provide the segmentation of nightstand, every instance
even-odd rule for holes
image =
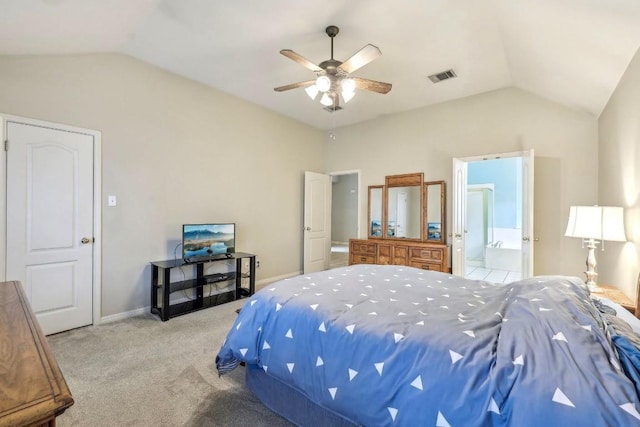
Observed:
[[[591,291],[591,295],[599,297],[603,297],[612,301],[620,305],[635,315],[635,304],[622,292],[618,289],[612,286],[608,285],[599,284],[596,290]]]

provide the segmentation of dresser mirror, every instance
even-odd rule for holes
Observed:
[[[445,229],[445,181],[424,182],[425,214],[425,240],[429,242],[438,243],[445,243],[444,237]]]
[[[383,185],[368,186],[368,219],[369,229],[368,234],[370,238],[382,238],[383,236],[382,222],[383,216]]]
[[[446,244],[445,210],[446,206],[445,199],[446,190],[444,181],[438,181],[424,182],[423,173],[392,175],[385,177],[385,185],[368,186],[368,237],[382,239],[406,239],[441,244]]]
[[[384,238],[391,239],[405,239],[422,240],[424,217],[422,213],[424,204],[423,199],[423,185],[424,179],[422,173],[386,176],[385,181],[384,192],[386,203],[386,210],[384,218],[383,231]]]

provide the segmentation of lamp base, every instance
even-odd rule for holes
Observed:
[[[597,273],[592,271],[587,271],[583,273],[586,275],[587,279],[585,283],[588,288],[590,292],[596,292],[599,288],[596,281]]]
[[[596,283],[597,275],[596,268],[597,264],[595,255],[595,251],[598,242],[593,239],[587,239],[586,241],[588,250],[588,254],[586,262],[587,269],[584,273],[586,276],[586,285],[590,291],[594,291],[597,287],[597,281]]]

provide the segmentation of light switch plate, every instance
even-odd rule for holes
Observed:
[[[117,204],[117,199],[115,195],[109,195],[108,198],[108,206],[116,206]]]

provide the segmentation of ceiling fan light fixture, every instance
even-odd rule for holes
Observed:
[[[315,85],[320,92],[326,92],[330,89],[331,85],[331,80],[325,75],[321,75],[316,79],[316,83]]]
[[[305,91],[309,97],[313,100],[315,100],[319,91],[318,87],[315,84],[305,88]]]
[[[352,93],[355,91],[356,85],[354,80],[350,78],[345,78],[341,80],[340,85],[343,93]]]
[[[344,101],[346,103],[348,102],[354,97],[355,93],[354,91],[349,91],[351,92],[345,91],[343,90],[341,94]]]
[[[322,96],[320,100],[320,103],[325,106],[332,106],[333,104],[333,99],[325,92]]]
[[[283,49],[279,52],[284,56],[296,62],[316,74],[316,79],[280,86],[273,89],[277,92],[281,92],[298,88],[304,88],[308,96],[313,100],[317,99],[317,95],[321,92],[320,101],[326,111],[333,112],[342,109],[341,102],[346,103],[355,96],[355,88],[383,94],[387,93],[391,90],[392,84],[361,78],[354,78],[348,77],[355,71],[382,55],[379,48],[368,43],[344,62],[334,59],[333,41],[339,30],[338,26],[330,25],[325,30],[331,41],[331,58],[321,62],[317,65],[290,49]]]

